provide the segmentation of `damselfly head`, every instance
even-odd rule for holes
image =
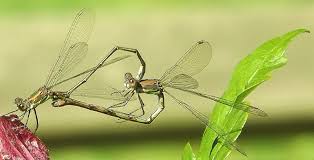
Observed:
[[[136,83],[136,81],[133,77],[131,73],[127,72],[129,73],[125,73],[125,80],[124,84],[126,88],[134,88]]]
[[[22,98],[18,97],[15,99],[15,103],[20,111],[26,111],[29,107],[30,106],[29,103],[28,103]]]
[[[129,73],[125,73],[125,77],[124,75],[125,79],[126,80],[134,79],[133,78],[132,74],[128,72]]]

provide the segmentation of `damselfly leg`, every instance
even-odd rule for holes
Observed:
[[[165,108],[164,101],[164,97],[163,92],[161,92],[157,95],[158,98],[157,105],[153,108],[157,108],[153,113],[149,115],[149,117],[145,119],[141,118],[141,117],[145,115],[144,104],[143,100],[142,99],[138,93],[139,98],[138,99],[140,103],[140,108],[137,109],[129,113],[130,116],[132,116],[134,122],[142,123],[147,124],[148,124],[152,123]],[[142,114],[138,116],[132,115],[135,112],[139,110],[142,110]]]
[[[17,110],[11,111],[0,116],[0,117],[9,115],[18,111],[19,111],[19,109],[15,109]]]
[[[114,47],[104,59],[95,67],[94,67],[95,69],[88,74],[83,80],[67,92],[70,94],[81,85],[86,82],[97,69],[103,65],[103,63],[117,51],[124,51],[136,54],[136,55],[140,62],[140,67],[137,76],[137,78],[141,79],[144,76],[145,72],[146,65],[138,50],[136,49],[118,46]],[[121,92],[119,91],[111,92],[111,94],[114,94],[118,92],[120,94],[124,94],[124,97],[126,97],[123,101],[113,105],[108,108],[109,109],[123,107],[127,105],[130,100],[133,96],[134,95],[134,91],[132,90],[124,90]],[[122,92],[126,92],[125,94]],[[143,108],[143,106],[140,107]]]
[[[122,50],[120,51],[125,51],[133,53],[135,53],[139,59],[141,63],[141,64],[138,75],[139,78],[142,78],[145,73],[145,69],[146,65],[144,61],[139,53],[137,49],[116,46],[116,47],[113,48],[106,57],[101,60],[99,64],[94,67],[95,69],[90,72],[89,73],[85,78],[72,88],[68,91],[67,92],[68,96],[69,95],[80,86],[86,82],[96,71],[97,70],[106,62],[108,58],[109,58],[117,51]]]
[[[129,91],[128,94],[124,95],[125,97],[125,99],[123,101],[113,105],[107,108],[110,109],[116,108],[125,107],[131,99],[133,97],[134,93],[133,91]]]

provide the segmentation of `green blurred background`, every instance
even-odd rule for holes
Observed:
[[[97,63],[114,45],[138,48],[147,64],[146,78],[159,78],[165,70],[175,63],[195,41],[205,39],[213,45],[213,58],[211,64],[198,76],[201,86],[200,90],[215,95],[221,95],[227,85],[234,66],[245,56],[266,40],[297,28],[306,28],[314,31],[314,2],[309,0],[253,1],[246,0],[234,1],[196,1],[168,1],[164,0],[156,1],[111,0],[99,1],[50,0],[46,1],[36,0],[24,1],[16,0],[0,2],[0,70],[0,90],[1,114],[15,109],[14,98],[18,96],[27,97],[45,82],[48,72],[55,61],[68,29],[76,13],[83,7],[94,8],[97,14],[94,32],[91,37],[88,56],[76,70],[82,70]],[[52,108],[49,101],[39,107],[40,128],[37,133],[48,145],[52,159],[88,159],[167,160],[180,159],[185,144],[189,141],[196,152],[204,127],[189,113],[178,106],[171,98],[166,97],[166,109],[150,126],[128,122],[118,124],[116,118],[75,107]],[[314,37],[309,34],[300,36],[289,47],[287,53],[289,61],[287,65],[274,74],[271,80],[262,85],[247,98],[252,104],[257,105],[269,114],[269,118],[250,117],[238,141],[241,146],[248,154],[250,159],[260,160],[265,159],[314,159],[313,149],[314,145],[314,108],[314,88],[313,49]],[[115,64],[98,73],[88,85],[100,87],[105,82],[122,89],[123,73],[139,65],[129,59],[124,63]],[[173,91],[179,97],[194,105],[205,114],[210,114],[213,103],[199,98]],[[234,150],[227,159],[247,159]],[[154,101],[148,97],[146,103],[150,109]],[[31,117],[31,127],[34,127],[34,117]]]

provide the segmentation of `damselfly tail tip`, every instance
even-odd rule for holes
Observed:
[[[250,108],[250,113],[254,114],[261,117],[269,117],[267,113],[260,109],[255,107],[251,107],[253,108]]]
[[[269,117],[267,113],[261,110],[260,109],[257,115],[263,117]]]
[[[224,145],[231,150],[232,149],[236,150],[236,151],[245,156],[248,157],[245,151],[244,151],[235,143],[228,143],[230,144],[226,143],[224,144],[222,145]]]
[[[208,42],[204,40],[201,40],[196,43],[199,44],[208,43]]]
[[[241,148],[240,150],[240,147],[234,144],[235,146],[235,150],[239,152],[241,154],[246,157],[248,157],[248,156],[245,151],[244,152]]]
[[[242,152],[240,153],[246,157],[248,157],[248,155],[244,152]]]

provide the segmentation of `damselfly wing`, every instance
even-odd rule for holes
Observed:
[[[88,50],[88,45],[87,43],[91,35],[93,29],[94,23],[94,14],[91,10],[87,9],[82,9],[76,16],[70,28],[63,45],[60,51],[56,62],[50,71],[47,79],[45,84],[36,91],[30,96],[24,99],[19,97],[15,99],[15,104],[17,105],[18,109],[14,111],[10,112],[4,115],[10,114],[19,110],[24,113],[19,117],[23,118],[27,114],[26,126],[28,121],[31,111],[34,111],[36,119],[36,131],[38,127],[38,118],[36,110],[36,107],[50,99],[60,98],[60,94],[65,97],[69,97],[71,92],[87,81],[90,76],[98,69],[129,57],[130,56],[123,56],[112,59],[107,61],[103,61],[96,66],[89,69],[76,75],[72,76],[68,76],[71,72],[81,61],[86,55]],[[52,90],[54,87],[78,77],[82,77],[86,77],[73,87],[70,91],[64,92],[60,92],[59,97],[55,97],[56,92]]]

